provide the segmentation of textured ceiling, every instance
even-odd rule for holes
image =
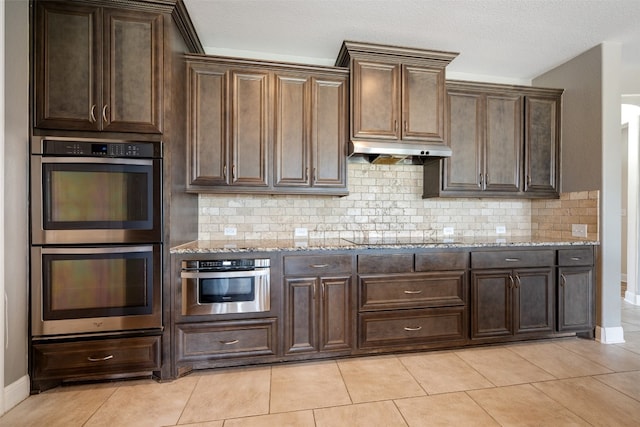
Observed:
[[[459,56],[447,68],[447,73],[457,78],[465,76],[489,76],[493,80],[509,82],[525,82],[603,42],[621,43],[623,67],[640,69],[640,0],[184,0],[206,54],[236,56],[328,65],[333,65],[343,40],[350,40],[458,52]]]

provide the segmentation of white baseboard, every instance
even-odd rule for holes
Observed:
[[[596,340],[604,344],[616,344],[625,342],[624,338],[624,334],[622,326],[605,328],[596,325]]]
[[[625,295],[624,298],[625,302],[627,302],[634,305],[640,305],[640,295],[635,294],[631,291],[625,291]]]
[[[4,412],[8,411],[17,405],[29,396],[30,392],[30,380],[28,375],[26,375],[9,385],[4,388]]]

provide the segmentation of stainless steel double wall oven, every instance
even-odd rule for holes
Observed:
[[[141,142],[49,137],[33,137],[31,158],[31,300],[32,334],[33,338],[91,333],[101,333],[161,328],[162,228],[162,144],[158,142]]]

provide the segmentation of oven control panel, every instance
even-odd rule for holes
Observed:
[[[53,140],[43,140],[43,155],[70,156],[97,157],[142,158],[153,158],[160,157],[159,148],[159,144],[150,142],[113,142],[91,141]]]
[[[245,270],[252,270],[256,268],[266,268],[270,266],[270,259],[225,259],[223,260],[205,260],[183,261],[182,268],[186,270],[211,271]]]

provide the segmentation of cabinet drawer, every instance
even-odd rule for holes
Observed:
[[[266,319],[258,319],[223,322],[188,324],[177,324],[177,362],[212,358],[222,358],[256,356],[275,355],[276,349],[276,319],[271,317]]]
[[[360,343],[360,348],[377,347],[399,345],[409,345],[439,341],[464,340],[466,335],[464,327],[465,313],[464,308],[439,308],[437,309],[413,310],[404,310],[380,313],[365,313],[359,315]]]
[[[352,257],[349,255],[327,255],[309,256],[306,255],[302,256],[284,256],[284,275],[307,275],[320,276],[328,274],[350,274],[352,270]]]
[[[558,265],[563,266],[593,265],[594,261],[594,254],[592,248],[579,248],[577,249],[564,249],[558,250]]]
[[[413,272],[414,264],[414,254],[379,254],[375,255],[358,255],[358,273],[370,273],[374,274],[379,273],[408,273]]]
[[[435,252],[433,253],[419,253],[415,255],[415,271],[419,272],[441,270],[459,270],[468,268],[468,260],[469,256],[468,252]]]
[[[471,267],[475,269],[484,268],[512,268],[535,267],[551,266],[555,265],[555,250],[525,250],[523,251],[500,251],[472,252],[471,257]]]
[[[391,276],[386,275],[368,276],[360,276],[360,307],[363,311],[402,308],[419,308],[439,306],[464,305],[464,294],[465,274],[464,270],[455,272],[421,273],[400,274]]]
[[[65,378],[70,379],[88,377],[95,377],[116,374],[149,372],[160,369],[160,347],[161,337],[157,336],[142,337],[59,343],[34,343],[33,347],[35,379],[39,380]]]

